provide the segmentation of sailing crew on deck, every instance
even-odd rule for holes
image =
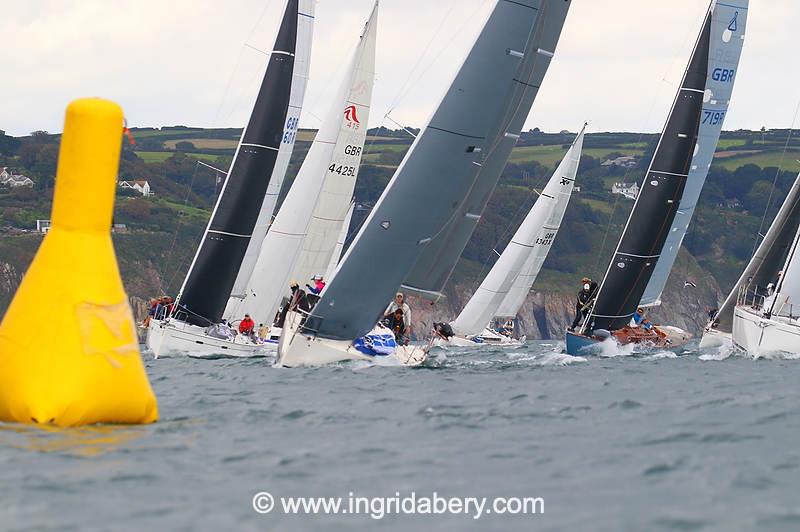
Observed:
[[[637,327],[640,326],[645,319],[644,314],[644,309],[640,307],[639,307],[634,314],[632,319],[633,321],[633,325]]]
[[[265,341],[269,339],[270,328],[264,324],[260,323],[257,332],[257,336],[261,341]]]
[[[389,318],[398,308],[402,310],[404,319],[406,326],[407,335],[410,336],[412,331],[411,320],[411,310],[409,306],[405,301],[403,292],[397,292],[394,300],[388,306],[384,314],[384,318]]]
[[[290,284],[291,294],[288,301],[281,311],[280,317],[276,326],[282,328],[284,325],[286,316],[290,310],[298,310],[304,313],[309,313],[313,305],[305,291],[300,288],[299,284],[296,280],[292,280]]]
[[[581,281],[582,285],[577,295],[576,310],[576,316],[569,330],[572,331],[588,316],[589,310],[596,294],[598,284],[587,277],[583,277]]]
[[[408,345],[409,341],[407,334],[407,327],[404,320],[404,314],[402,308],[397,308],[389,317],[387,321],[388,328],[391,329],[394,334],[396,341],[399,345]]]
[[[326,284],[324,281],[323,277],[319,277],[315,276],[310,279],[315,283],[313,287],[308,284],[306,286],[310,292],[316,295],[320,295],[323,289],[325,288]]]
[[[441,338],[446,341],[449,341],[455,334],[454,330],[450,324],[445,322],[434,322],[433,327],[433,331],[436,336]]]
[[[238,329],[239,333],[250,336],[254,333],[255,323],[252,319],[249,314],[245,314],[245,317],[240,322]]]

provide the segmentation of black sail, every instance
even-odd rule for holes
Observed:
[[[709,11],[663,132],[620,241],[600,288],[590,319],[592,329],[618,330],[628,324],[638,305],[652,274],[678,209],[692,161],[698,137],[707,73],[711,27],[711,15]]]
[[[256,102],[217,202],[208,226],[178,298],[178,308],[188,313],[184,320],[202,326],[220,321],[254,229],[276,160],[282,139],[289,101],[294,65],[298,12],[298,0],[289,0]]]

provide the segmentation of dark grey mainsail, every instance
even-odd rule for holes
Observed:
[[[534,30],[540,4],[538,0],[500,0],[494,8],[481,33],[427,127],[419,135],[341,262],[334,276],[304,327],[305,331],[328,339],[351,340],[371,330],[395,291],[400,286],[419,257],[459,213],[485,162],[495,134],[505,119],[506,98],[512,88]]]
[[[728,295],[713,321],[713,329],[721,332],[732,333],[734,309],[736,305],[738,295],[742,289],[751,290],[758,288],[763,290],[769,283],[775,283],[800,225],[800,175],[798,175],[774,220],[743,273]]]
[[[547,0],[540,2],[533,35],[524,51],[525,57],[514,80],[514,84],[505,99],[508,106],[505,118],[498,129],[491,134],[492,144],[472,190],[456,216],[437,238],[438,242],[427,247],[404,282],[404,289],[429,297],[439,297],[481,217],[516,144],[553,57],[571,2]]]
[[[704,96],[708,64],[711,27],[711,12],[709,9],[690,61],[652,160],[620,241],[599,290],[595,304],[588,322],[591,329],[617,330],[627,325],[637,308],[657,262],[679,207],[697,142]]]
[[[247,248],[261,208],[281,143],[289,101],[293,72],[298,16],[298,0],[288,0],[275,45],[249,121],[245,129],[205,233],[177,299],[177,308],[186,312],[185,321],[202,326],[220,321]]]

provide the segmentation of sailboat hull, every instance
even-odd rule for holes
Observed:
[[[727,333],[710,328],[706,328],[700,341],[699,346],[700,349],[706,349],[724,346],[724,345],[732,343],[731,333]]]
[[[247,358],[272,356],[276,351],[276,342],[271,342],[256,344],[243,335],[238,335],[232,340],[226,340],[206,335],[203,328],[194,326],[177,320],[152,320],[148,328],[146,342],[147,348],[154,353],[155,358],[167,356],[186,356],[196,358],[217,358],[221,357],[238,358]]]
[[[597,350],[592,348],[602,342],[612,338],[619,345],[633,344],[657,348],[673,348],[685,344],[691,339],[691,335],[687,332],[675,327],[653,327],[650,331],[639,327],[625,327],[606,335],[596,335],[591,337],[576,333],[567,331],[565,339],[567,353],[573,356],[581,356],[597,354]]]
[[[787,353],[796,354],[800,353],[800,322],[783,317],[767,318],[763,316],[762,311],[743,306],[737,306],[734,311],[733,332],[732,337],[734,345],[739,349],[745,351],[750,355],[756,357],[770,353]]]
[[[524,345],[525,337],[517,339],[507,337],[496,332],[488,328],[479,334],[474,336],[464,336],[456,335],[447,340],[438,336],[433,342],[433,346],[438,347],[482,347],[487,346],[510,347],[518,347]]]
[[[284,367],[321,366],[347,361],[366,361],[376,365],[395,366],[418,366],[423,364],[427,358],[427,351],[420,346],[398,346],[386,341],[392,332],[379,325],[363,338],[352,341],[343,341],[326,339],[304,334],[299,330],[303,316],[296,312],[288,312],[278,347],[278,358],[275,365]],[[382,349],[368,349],[367,345],[382,345]]]

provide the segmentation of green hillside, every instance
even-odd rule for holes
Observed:
[[[198,163],[202,161],[222,170],[228,168],[241,130],[168,127],[157,129],[132,129],[135,145],[125,143],[119,179],[148,181],[155,195],[145,198],[130,190],[118,194],[114,222],[127,225],[127,233],[114,235],[124,279],[132,294],[142,297],[177,290],[219,190],[219,173]],[[779,189],[771,195],[770,217],[800,168],[800,139],[787,141],[788,131],[757,132],[739,131],[724,133],[690,232],[683,243],[689,255],[682,256],[672,275],[689,277],[703,273],[692,269],[692,263],[713,274],[724,291],[733,283],[752,251],[774,180]],[[601,278],[633,202],[609,191],[614,182],[640,182],[658,136],[632,133],[588,133],[577,182],[581,188],[569,206],[561,232],[536,287],[572,293],[577,278],[585,274]],[[496,256],[493,249],[502,249],[536,198],[535,189],[542,187],[567,149],[575,133],[545,133],[535,130],[523,134],[484,216],[467,247],[453,279],[460,284],[475,282],[488,270]],[[48,219],[59,137],[40,132],[18,139],[0,135],[0,164],[35,179],[35,189],[0,189],[0,263],[7,262],[24,271],[40,237],[31,234],[37,219]],[[414,140],[406,131],[370,130],[356,191],[359,207],[350,232],[362,222]],[[286,182],[289,187],[316,132],[301,131]],[[624,156],[632,157],[627,168],[608,162]],[[8,302],[0,300],[0,309]]]

